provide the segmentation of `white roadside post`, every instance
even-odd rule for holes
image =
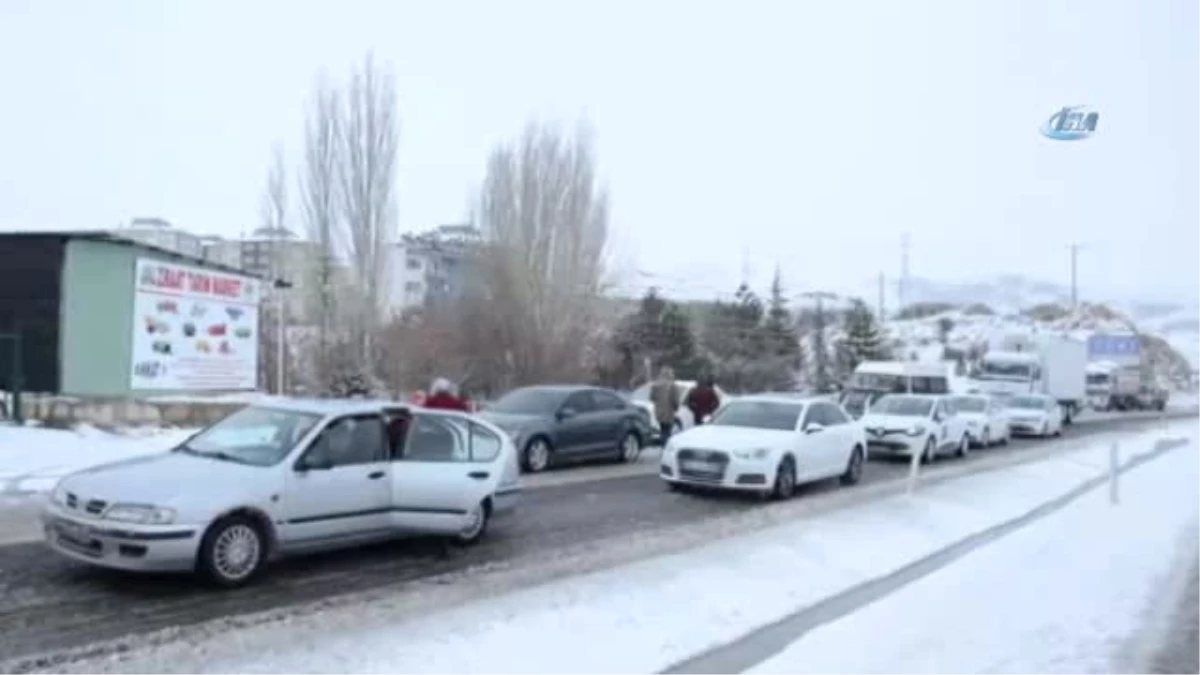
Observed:
[[[1109,456],[1109,492],[1110,504],[1116,505],[1119,504],[1119,476],[1120,472],[1119,449],[1118,443],[1115,441],[1110,445]]]
[[[907,483],[906,493],[910,496],[914,493],[919,476],[921,459],[921,451],[914,451],[911,456],[910,467]]]

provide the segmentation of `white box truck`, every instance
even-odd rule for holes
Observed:
[[[1069,424],[1086,403],[1088,349],[1085,343],[1067,336],[1042,334],[1029,336],[1011,336],[1003,341],[1003,350],[990,350],[982,356],[971,379],[971,389],[998,395],[1017,395],[1027,393],[1042,393],[1055,398],[1062,408],[1063,424]]]

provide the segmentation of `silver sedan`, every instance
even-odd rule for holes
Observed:
[[[284,402],[247,407],[200,432],[171,451],[98,466],[66,476],[56,486],[42,516],[46,541],[55,552],[90,565],[136,571],[197,571],[220,586],[239,586],[251,580],[271,557],[352,546],[390,538],[415,535],[442,535],[466,545],[482,538],[492,518],[513,509],[521,487],[516,452],[508,436],[492,424],[463,413],[415,408],[393,403],[324,400]]]

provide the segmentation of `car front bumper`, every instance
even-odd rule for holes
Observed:
[[[1048,420],[1044,420],[1038,419],[1034,420],[1014,420],[1010,421],[1010,429],[1012,434],[1017,435],[1040,435],[1044,429],[1049,428]]]
[[[669,483],[726,490],[734,490],[752,492],[762,492],[773,487],[778,461],[770,456],[760,459],[744,459],[724,452],[721,458],[707,461],[679,457],[678,455],[664,456],[660,462],[660,478]]]
[[[915,454],[919,454],[924,450],[925,435],[913,436],[904,433],[893,433],[880,437],[868,434],[867,441],[868,456],[884,457],[891,456],[897,456],[910,457]]]
[[[48,504],[41,516],[44,536],[49,547],[57,553],[74,560],[106,568],[134,571],[191,571],[194,567],[202,535],[202,528],[179,525],[144,525],[82,518],[54,504]]]

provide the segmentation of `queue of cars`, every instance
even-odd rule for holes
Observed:
[[[65,476],[53,490],[42,515],[46,542],[59,554],[96,566],[137,571],[196,571],[219,586],[236,587],[251,581],[272,558],[416,535],[435,535],[466,546],[482,539],[494,519],[512,512],[522,490],[521,474],[589,458],[633,462],[658,431],[645,407],[600,386],[541,386],[513,390],[478,414],[430,409],[395,402],[355,400],[282,400],[249,406],[198,432],[168,452],[101,465]],[[875,400],[856,421],[836,399],[791,394],[724,396],[720,409],[699,427],[693,419],[663,447],[658,475],[672,491],[708,488],[755,493],[765,498],[788,499],[803,483],[834,478],[848,486],[859,482],[871,455],[919,455],[926,462],[945,452],[963,456],[971,448],[1006,442],[1013,433],[1060,435],[1063,426],[1054,399],[1041,395],[1016,396],[1006,401],[982,395],[888,394]]]

